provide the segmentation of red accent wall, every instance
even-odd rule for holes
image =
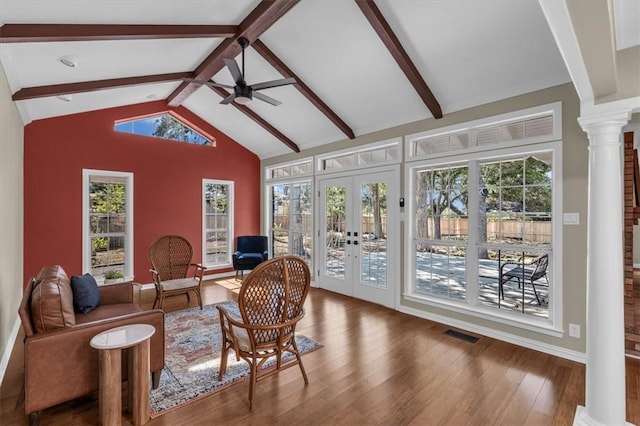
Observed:
[[[25,280],[34,275],[46,264],[61,264],[69,275],[82,274],[82,169],[93,169],[132,172],[134,184],[134,274],[136,282],[147,283],[152,281],[149,272],[148,249],[154,239],[165,234],[179,234],[189,239],[194,248],[194,261],[200,262],[202,258],[202,178],[234,181],[234,235],[258,234],[260,229],[260,161],[257,156],[182,106],[172,110],[216,139],[215,147],[201,146],[123,133],[114,131],[114,121],[169,110],[164,100],[148,103],[102,110],[35,121],[25,126],[24,163],[24,268]],[[215,274],[229,269],[207,271]]]

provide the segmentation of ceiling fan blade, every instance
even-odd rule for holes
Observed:
[[[254,91],[252,95],[253,95],[253,97],[273,105],[276,106],[281,105],[279,104],[283,103],[273,98],[258,92]]]
[[[230,95],[223,99],[220,103],[221,104],[225,105],[230,103],[235,99],[236,95],[235,93],[231,93]]]
[[[291,84],[295,84],[296,82],[295,78],[284,78],[286,79],[281,79],[277,80],[269,81],[252,85],[251,86],[253,90],[259,90],[269,88],[282,86]]]
[[[205,85],[215,87],[219,87],[224,88],[233,89],[234,86],[231,86],[213,82],[214,81],[207,81],[188,78],[183,78],[182,80],[187,83],[193,83]]]
[[[234,59],[229,59],[225,58],[224,61],[225,64],[229,70],[235,83],[238,84],[241,82],[244,82],[243,76],[237,63]]]

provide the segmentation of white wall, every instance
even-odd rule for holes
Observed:
[[[21,299],[24,281],[23,276],[23,193],[24,127],[19,113],[11,98],[11,92],[3,69],[0,66],[0,356],[0,382],[2,381],[18,329],[18,316],[17,311]]]

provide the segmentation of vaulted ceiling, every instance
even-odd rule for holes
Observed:
[[[245,0],[216,1],[198,0],[1,0],[0,7],[0,59],[24,122],[97,109],[167,99],[168,107],[182,105],[263,158],[345,139],[430,117],[438,118],[450,112],[571,81],[538,1],[494,1],[476,0],[442,1],[285,0],[271,1]],[[254,100],[248,106],[218,104],[228,92],[183,82],[183,78],[209,79],[229,86],[234,83],[222,59],[240,57],[239,37],[246,37],[251,44],[246,51],[245,77],[248,84],[294,76],[298,84],[263,90],[264,94],[282,101],[282,105],[274,106]],[[68,68],[57,60],[65,56],[77,57],[77,66]]]

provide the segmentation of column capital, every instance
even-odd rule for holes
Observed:
[[[626,109],[620,111],[601,113],[603,114],[596,114],[579,117],[578,121],[581,127],[587,134],[591,140],[596,136],[614,133],[619,134],[622,132],[622,128],[628,123],[631,118],[632,109]]]

